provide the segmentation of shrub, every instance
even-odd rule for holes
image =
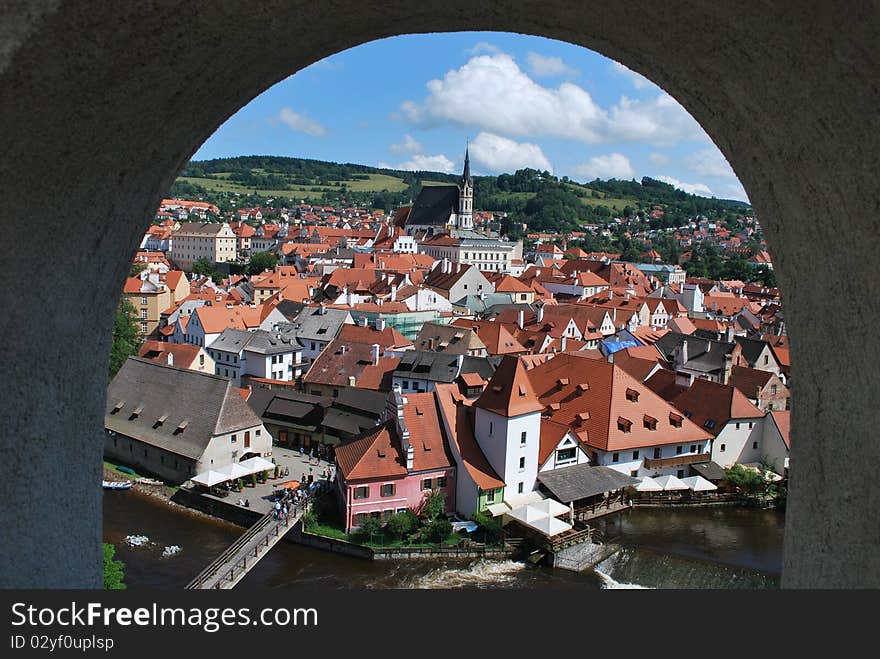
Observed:
[[[411,510],[408,509],[390,516],[387,522],[387,527],[390,532],[402,539],[405,536],[413,532],[418,527],[418,520],[416,516]]]
[[[449,536],[452,532],[452,524],[448,520],[441,518],[436,518],[428,522],[424,527],[424,534],[427,540],[431,542],[437,543],[441,542]]]

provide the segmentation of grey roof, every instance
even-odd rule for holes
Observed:
[[[710,461],[711,462],[692,464],[689,466],[700,475],[707,479],[707,480],[714,481],[722,480],[725,476],[725,471],[721,466],[714,462]]]
[[[522,310],[526,312],[530,312],[535,311],[537,307],[532,306],[527,303],[507,303],[503,304],[494,304],[488,308],[483,315],[485,319],[493,319],[495,318],[506,310],[511,309]]]
[[[273,331],[263,330],[248,331],[235,328],[226,328],[208,347],[208,349],[238,354],[243,351],[269,355],[280,354],[301,350],[301,346],[294,336],[289,332],[283,332],[277,329]]]
[[[704,338],[692,335],[670,332],[663,336],[654,345],[670,365],[674,360],[676,348],[687,340],[688,359],[685,365],[688,369],[708,373],[723,370],[725,366],[725,357],[735,348],[736,344]]]
[[[606,492],[637,485],[640,481],[609,467],[581,464],[539,473],[538,479],[542,485],[548,489],[555,499],[563,503],[567,503],[594,496]]]
[[[292,300],[284,299],[276,305],[276,309],[289,320],[291,320],[301,313],[305,306],[302,302],[297,302]]]
[[[423,186],[413,205],[406,222],[408,226],[416,225],[423,226],[445,226],[449,220],[450,215],[458,210],[460,195],[460,188],[456,185],[445,185],[441,186]]]
[[[336,337],[349,314],[349,310],[324,307],[305,307],[292,322],[294,331],[299,339],[311,340],[330,341]]]
[[[229,379],[214,375],[160,364],[148,360],[131,357],[127,360],[108,387],[105,412],[105,425],[107,429],[174,453],[196,459],[200,458],[210,440],[214,436],[259,426],[262,422],[242,398]],[[122,406],[114,412],[120,402]]]
[[[194,310],[208,304],[208,300],[198,299],[194,300],[185,300],[174,312],[169,315],[167,320],[169,325],[176,323],[178,319],[181,315],[185,318],[190,316]]]
[[[488,309],[494,305],[504,306],[512,304],[512,297],[510,293],[489,293],[482,296],[478,295],[468,295],[453,303],[456,306],[465,307],[479,314],[485,313]]]
[[[227,328],[206,348],[210,350],[217,350],[237,354],[241,352],[248,343],[251,337],[251,332],[235,328]]]
[[[354,411],[377,418],[383,413],[387,402],[387,393],[349,387],[340,389],[339,394],[333,401],[333,406],[351,411]]]
[[[217,222],[182,222],[178,231],[174,231],[174,235],[193,235],[208,236],[215,235],[223,229],[225,223]]]
[[[451,383],[462,373],[477,373],[486,380],[490,379],[501,360],[501,356],[483,357],[463,356],[461,369],[457,368],[460,355],[452,355],[448,353],[413,350],[405,351],[397,368],[392,376],[403,378],[414,378],[444,383]]]
[[[754,340],[741,337],[735,337],[735,341],[741,346],[743,356],[746,358],[750,366],[753,366],[757,361],[760,355],[767,343],[760,340]]]
[[[445,352],[452,354],[467,354],[472,350],[486,350],[486,346],[472,329],[438,322],[425,322],[414,342],[417,349]]]

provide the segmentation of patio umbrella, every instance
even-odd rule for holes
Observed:
[[[232,480],[249,475],[251,472],[237,463],[231,463],[216,470],[219,473],[225,476],[224,480]]]
[[[539,520],[544,519],[549,517],[548,513],[530,504],[516,508],[507,513],[511,517],[527,524],[531,524]]]
[[[210,487],[219,483],[229,480],[229,477],[215,470],[208,470],[192,477],[191,480],[202,485]]]
[[[689,489],[688,485],[678,478],[671,475],[664,475],[654,479],[658,485],[660,485],[664,491],[685,490]]]
[[[259,456],[254,456],[237,464],[244,468],[248,474],[271,470],[274,470],[275,464]]]
[[[555,517],[562,514],[566,514],[570,512],[569,507],[553,499],[548,498],[536,503],[529,504],[529,506],[543,512],[546,516]]]
[[[297,489],[300,485],[300,481],[296,480],[292,480],[280,484],[277,486],[280,490],[282,488],[291,489]]]
[[[635,486],[636,491],[645,492],[662,491],[663,487],[656,482],[653,478],[649,477],[643,477],[638,485]]]
[[[544,535],[551,537],[558,534],[573,528],[571,524],[562,521],[553,517],[545,517],[528,524],[532,528],[536,529]]]
[[[708,491],[712,491],[717,490],[717,486],[701,476],[698,475],[682,479],[681,479],[689,488],[695,492]]]

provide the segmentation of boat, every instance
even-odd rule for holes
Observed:
[[[102,485],[103,489],[118,490],[124,490],[129,489],[135,484],[130,481],[112,481],[102,480]]]
[[[115,466],[115,470],[132,475],[136,475],[136,472],[132,469],[128,467],[122,466]]]

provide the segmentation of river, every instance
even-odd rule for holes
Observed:
[[[777,512],[733,508],[672,509],[640,508],[613,516],[598,524],[608,538],[620,543],[624,549],[598,566],[598,572],[575,573],[508,561],[425,561],[396,563],[355,559],[282,541],[242,581],[239,588],[288,588],[313,584],[332,589],[428,588],[590,589],[628,587],[679,588],[777,588],[782,561],[783,514]],[[125,582],[130,589],[153,588],[182,588],[244,531],[241,527],[175,507],[158,500],[132,492],[107,491],[104,496],[104,541],[115,545],[117,557],[125,563]],[[146,536],[150,542],[138,547],[129,547],[125,536]],[[164,558],[163,549],[175,545],[182,548],[178,553]]]

